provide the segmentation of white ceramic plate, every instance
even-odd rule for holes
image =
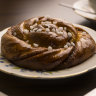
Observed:
[[[91,12],[94,12],[94,10],[91,6],[89,0],[79,0],[73,4],[73,7],[77,9],[83,10]],[[84,17],[90,20],[96,21],[96,15],[90,14],[82,11],[76,10],[74,11],[79,15]]]
[[[94,56],[90,58],[86,61],[79,65],[75,66],[71,68],[66,69],[57,71],[51,71],[47,72],[47,71],[44,72],[40,71],[36,71],[25,69],[18,67],[13,64],[12,64],[5,59],[4,57],[0,56],[0,71],[4,72],[8,74],[17,76],[25,78],[38,79],[53,79],[66,78],[76,76],[87,72],[96,68],[96,62],[95,64],[96,60],[96,53]],[[94,39],[96,42],[96,32],[93,30],[89,28],[79,25],[74,25],[80,27],[87,31]],[[9,28],[7,28],[0,32],[0,40],[2,36],[8,29]],[[0,43],[1,45],[1,41]]]

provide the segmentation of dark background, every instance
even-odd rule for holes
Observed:
[[[7,96],[82,96],[96,87],[96,70],[89,72],[88,73],[81,76],[79,76],[71,78],[54,80],[38,80],[26,79],[8,75],[4,73],[0,72],[0,91],[4,92],[4,93],[9,95]],[[73,10],[61,7],[62,6],[58,6],[59,1],[60,2],[64,2],[72,5],[76,0],[0,0],[0,31],[7,27],[14,25],[24,20],[35,16],[50,15],[50,16],[60,18],[65,19],[71,22],[71,23],[75,23],[87,26],[91,28],[96,29],[94,23],[89,21],[82,17],[75,14]]]

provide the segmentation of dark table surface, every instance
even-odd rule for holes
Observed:
[[[26,79],[18,77],[8,75],[4,73],[0,72],[0,90],[9,96],[52,96],[82,96],[91,90],[96,87],[96,70],[91,71],[83,75],[71,78],[54,80],[38,80]],[[60,2],[64,2],[72,5],[76,0],[0,0],[0,30],[2,30],[7,27],[14,25],[24,20],[32,17],[34,16],[51,15],[49,16],[65,19],[71,22],[71,23],[75,23],[87,26],[91,28],[96,29],[94,23],[89,21],[82,17],[75,14],[73,10],[65,8],[58,6],[59,1]]]

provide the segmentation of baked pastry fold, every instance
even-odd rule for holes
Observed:
[[[1,49],[2,55],[14,64],[15,64],[21,67],[36,70],[57,70],[67,68],[81,63],[90,57],[95,53],[95,42],[92,38],[86,31],[71,24],[65,21],[54,18],[42,16],[43,17],[37,17],[26,20],[25,21],[10,28],[8,30],[2,37],[1,42]]]

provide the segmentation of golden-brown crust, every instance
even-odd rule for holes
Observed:
[[[37,26],[38,25],[41,25],[42,21],[45,17],[42,16],[42,17],[33,18],[26,20],[23,22],[17,25],[12,27],[2,36],[1,43],[1,49],[2,55],[15,64],[22,67],[31,69],[40,70],[55,70],[62,69],[76,65],[84,61],[94,54],[95,52],[95,42],[89,34],[84,30],[80,28],[75,27],[71,24],[64,21],[48,17],[46,21],[51,21],[46,23],[52,23],[51,25],[53,25],[49,28],[51,32],[47,32],[46,29],[47,27],[42,25],[43,26],[42,31],[38,32],[30,31],[30,26],[37,24],[36,26],[39,28],[41,26]],[[63,33],[62,35],[56,31],[55,34],[52,30],[54,26],[59,30],[59,27],[66,27],[67,29],[66,31],[66,29],[62,31]],[[33,47],[34,43],[40,44],[39,45],[38,47]],[[54,49],[49,50],[48,51],[48,46],[50,46]],[[69,38],[68,36],[68,32],[70,37],[70,32],[72,36]],[[55,22],[57,22],[56,24],[52,24]],[[66,43],[69,43],[69,46],[68,44]],[[71,44],[72,42],[72,45],[70,45]],[[40,20],[37,20],[38,19]]]
[[[87,33],[83,35],[82,32],[82,31],[86,31],[80,28],[75,28],[79,30],[77,30],[78,34],[78,40],[77,40],[75,48],[72,54],[61,64],[57,66],[58,67],[54,69],[56,70],[57,69],[62,69],[66,68],[71,67],[73,66],[81,63],[90,57],[95,53],[96,48],[95,43],[91,36]]]

